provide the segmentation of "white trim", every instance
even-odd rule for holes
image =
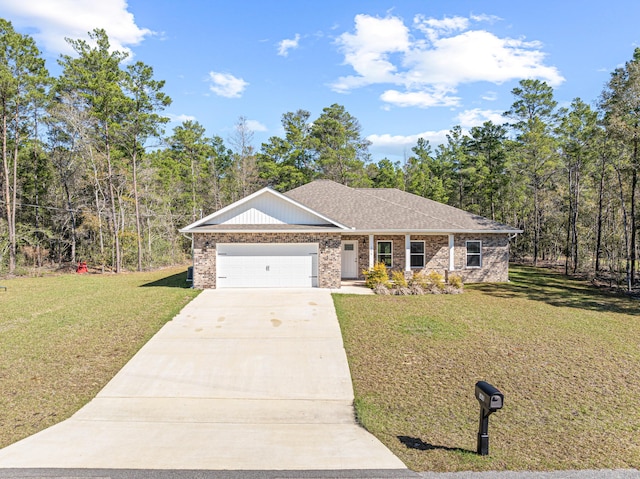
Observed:
[[[405,271],[411,271],[411,235],[407,234],[405,236]]]
[[[305,233],[339,232],[342,236],[357,235],[371,236],[378,235],[405,234],[410,231],[412,235],[437,236],[450,236],[454,234],[511,234],[507,231],[482,231],[476,230],[460,232],[443,231],[439,232],[426,231],[422,230],[383,230],[372,232],[368,230],[364,231],[346,230],[339,227],[314,227],[312,226],[308,229],[270,229],[258,228],[249,230],[247,229],[233,228],[233,224],[222,230],[219,225],[207,225],[186,231],[188,227],[180,229],[179,232],[186,234],[199,233],[217,233],[215,232],[226,233],[230,232],[239,233],[245,232],[256,233],[279,233],[283,232],[290,233],[297,233],[295,232]]]
[[[376,230],[368,229],[363,229],[359,230],[351,229],[342,233],[344,234],[366,234],[389,235],[395,234],[432,235],[466,234],[515,234],[522,233],[524,230],[496,230],[464,229],[457,230],[449,229],[445,230],[427,229],[380,229]]]
[[[271,194],[309,213],[314,215],[323,220],[334,225],[342,230],[350,230],[353,229],[341,224],[288,197],[268,187],[262,189],[215,212],[179,230],[181,233],[187,233],[199,226],[205,224],[211,220],[261,195],[267,194]]]
[[[315,227],[310,224],[309,229],[270,229],[258,228],[249,230],[247,229],[233,228],[233,225],[228,225],[228,228],[223,229],[218,225],[209,225],[212,227],[201,226],[194,230],[185,231],[186,227],[178,231],[186,234],[199,233],[229,233],[227,232],[240,233],[244,232],[253,233],[279,233],[283,232],[290,233],[306,233],[339,232],[343,237],[354,236],[367,236],[372,237],[376,235],[392,235],[407,234],[429,236],[450,236],[454,234],[509,234],[509,231],[483,231],[479,230],[459,231],[440,231],[436,232],[421,230],[380,230],[378,231],[364,230],[359,231],[351,229],[346,230],[338,227],[333,227],[329,226],[325,227]]]
[[[409,246],[409,269],[407,270],[416,269],[421,269],[425,267],[426,265],[426,242],[423,240],[411,240]],[[421,254],[417,253],[415,253],[415,254],[411,252],[411,243],[422,243],[423,247],[423,251]],[[415,255],[416,256],[422,255],[422,266],[411,266],[411,257]]]
[[[449,267],[449,271],[455,271],[455,241],[454,236],[453,234],[449,234]]]
[[[372,269],[375,263],[375,258],[374,239],[374,235],[369,235],[369,269]]]
[[[233,225],[227,228],[222,228],[212,224],[210,228],[205,227],[198,227],[198,229],[185,232],[185,234],[210,233],[272,233],[276,234],[283,233],[339,233],[345,231],[341,229],[332,227],[322,228],[296,229],[288,229],[284,228],[280,229],[249,229],[233,228]],[[183,232],[183,229],[178,231]]]
[[[376,258],[375,256],[376,263],[380,262],[379,259],[379,254],[378,245],[381,243],[390,243],[391,247],[390,255],[391,257],[391,266],[388,267],[392,268],[393,266],[393,241],[391,240],[377,240],[376,243],[376,248],[375,252],[376,254]]]
[[[482,268],[482,241],[480,240],[467,240],[465,243],[465,268],[472,269],[478,269]],[[468,244],[471,243],[479,243],[480,245],[480,249],[479,253],[471,253],[471,255],[475,256],[479,256],[479,266],[469,266],[468,263],[469,254],[468,249]]]

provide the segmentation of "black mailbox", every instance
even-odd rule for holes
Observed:
[[[496,411],[503,408],[504,402],[504,395],[496,388],[492,385],[484,381],[477,381],[475,388],[475,396],[480,405],[480,411],[479,426],[477,446],[477,453],[483,456],[488,455],[489,451],[488,420],[489,416]]]
[[[475,390],[475,395],[481,406],[488,411],[494,412],[502,408],[504,403],[504,395],[496,388],[490,384],[484,381],[480,381],[476,383]]]

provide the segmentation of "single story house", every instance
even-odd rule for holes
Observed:
[[[327,180],[317,180],[282,194],[270,188],[264,188],[179,230],[193,237],[193,286],[197,289],[235,287],[304,287],[339,288],[344,279],[363,279],[363,272],[378,262],[384,262],[390,269],[404,271],[407,276],[421,270],[458,274],[466,282],[503,282],[508,280],[509,239],[521,230],[397,189],[352,188]]]

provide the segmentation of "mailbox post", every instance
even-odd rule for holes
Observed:
[[[489,437],[488,432],[489,416],[494,412],[502,408],[504,403],[504,395],[496,388],[490,384],[484,381],[478,381],[475,387],[475,395],[480,405],[479,427],[477,443],[477,453],[482,456],[489,455]]]

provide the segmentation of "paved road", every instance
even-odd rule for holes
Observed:
[[[247,471],[163,470],[83,470],[74,469],[4,470],[0,469],[0,479],[168,479],[636,479],[640,478],[640,471],[632,470],[563,471],[547,472],[487,472],[433,473],[414,473],[410,471],[392,470],[362,470],[316,471],[312,470],[298,471]]]
[[[0,479],[22,479],[26,478],[35,479],[420,479],[419,475],[410,471],[386,470],[356,470],[318,471],[310,470],[288,471],[220,471],[186,470],[109,470],[59,469],[19,470],[13,471],[0,469]]]
[[[0,468],[27,468],[257,470],[406,470],[405,465],[374,437],[355,423],[351,379],[330,291],[318,289],[298,290],[205,290],[159,331],[90,403],[68,420],[8,447],[0,451]]]

